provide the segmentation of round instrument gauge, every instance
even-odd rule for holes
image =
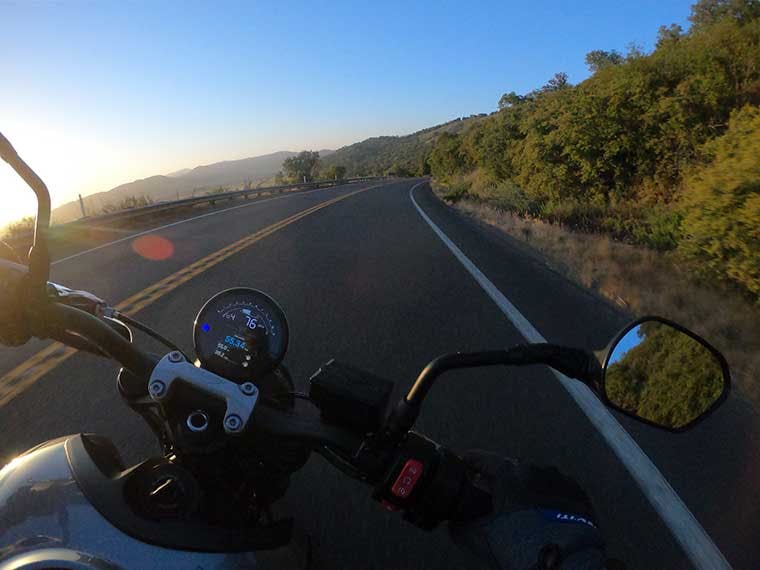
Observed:
[[[234,288],[219,293],[206,302],[197,315],[194,325],[194,347],[199,360],[204,368],[236,382],[250,381],[274,369],[284,358],[288,344],[288,325],[284,312],[272,298],[260,291],[248,288]]]

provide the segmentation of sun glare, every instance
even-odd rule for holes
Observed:
[[[0,191],[3,197],[0,208],[0,227],[5,227],[10,223],[21,219],[26,216],[34,216],[36,212],[36,199],[33,193],[17,175],[7,163],[0,161]]]
[[[32,124],[2,124],[3,133],[9,140],[24,161],[41,177],[48,187],[53,201],[62,198],[65,191],[67,170],[66,159],[73,149],[71,142],[64,144],[63,137],[51,129],[39,128]],[[5,226],[24,217],[36,215],[36,197],[32,191],[7,163],[0,161],[0,189],[4,198],[0,210],[0,225]]]
[[[90,140],[76,130],[41,126],[31,121],[3,121],[1,125],[2,131],[22,158],[42,179],[49,189],[53,208],[75,199],[79,193],[86,195],[95,191],[106,190],[112,185],[107,175],[118,176],[119,170],[114,168],[114,153]],[[36,198],[31,190],[7,163],[0,161],[0,191],[3,197],[0,213],[0,228],[21,218],[36,215]]]

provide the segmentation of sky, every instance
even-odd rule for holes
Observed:
[[[639,334],[641,327],[637,326],[632,329],[616,344],[612,354],[611,353],[609,364],[613,364],[619,361],[626,355],[628,351],[642,343],[647,337],[642,338]]]
[[[405,134],[459,117],[494,110],[502,92],[524,93],[544,84],[556,72],[565,71],[573,84],[589,76],[583,58],[592,49],[616,49],[623,52],[632,43],[651,51],[659,25],[677,23],[686,27],[691,0],[498,1],[490,2],[384,2],[141,2],[0,0],[0,130],[48,184],[54,205],[133,180],[198,165],[285,150],[336,148],[374,136]],[[34,212],[34,198],[4,162],[0,166],[0,190],[6,198],[0,210],[0,224]]]

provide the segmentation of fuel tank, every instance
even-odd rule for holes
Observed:
[[[274,568],[304,568],[307,558],[291,546],[256,554],[252,552],[199,552],[161,547],[135,538],[113,525],[94,507],[78,484],[67,452],[85,436],[73,435],[46,442],[17,457],[0,470],[0,569],[63,568],[92,569],[131,568],[257,569]]]

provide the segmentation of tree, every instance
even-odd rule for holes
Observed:
[[[404,165],[400,164],[393,164],[385,173],[385,175],[390,176],[407,177],[412,176],[412,172]]]
[[[666,44],[678,41],[683,34],[683,28],[678,24],[671,24],[668,26],[660,26],[657,37],[656,47],[659,48]]]
[[[445,177],[467,169],[467,163],[461,152],[460,144],[462,139],[457,135],[444,132],[436,140],[430,158],[431,171],[434,176]]]
[[[760,1],[756,0],[698,0],[691,8],[691,12],[689,19],[695,27],[699,28],[714,24],[724,19],[731,19],[740,23],[745,23],[760,18]]]
[[[613,65],[618,65],[624,62],[624,58],[621,54],[614,50],[610,51],[600,50],[594,50],[586,54],[585,59],[586,64],[592,73],[596,73],[600,70]]]
[[[524,100],[524,98],[513,91],[503,94],[499,100],[498,105],[498,109],[502,110],[513,107],[513,106],[518,104]]]
[[[416,172],[417,176],[427,176],[431,174],[431,170],[429,158],[429,155],[425,154],[421,154],[418,156],[418,160]]]
[[[304,181],[308,182],[313,180],[319,169],[320,157],[318,151],[302,151],[297,155],[286,159],[283,163],[283,171],[285,175],[300,182]]]
[[[641,45],[635,42],[629,42],[626,47],[626,59],[629,61],[645,57],[646,53]]]
[[[320,173],[322,178],[329,180],[340,180],[344,179],[347,171],[346,167],[341,165],[331,165]]]
[[[705,150],[710,160],[706,166],[695,173],[687,182],[687,191],[683,199],[685,214],[683,225],[684,238],[681,244],[681,250],[704,264],[715,275],[724,275],[760,297],[760,164],[757,159],[760,154],[760,111],[756,107],[748,106],[732,114],[727,133],[707,144]]]
[[[570,85],[568,78],[568,75],[564,72],[558,72],[542,87],[541,91],[546,92],[556,91],[568,88]]]

